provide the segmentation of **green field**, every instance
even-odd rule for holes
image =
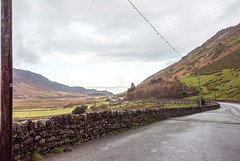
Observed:
[[[42,109],[38,108],[40,109],[27,109],[17,110],[13,110],[13,117],[16,118],[21,119],[30,118],[48,116],[58,115],[63,114],[70,113],[72,112],[74,108],[64,108],[66,109],[60,108],[48,108]]]
[[[57,98],[51,99],[52,98],[47,99],[43,98],[36,98],[18,99],[14,99],[13,102],[13,115],[14,121],[16,121],[24,119],[37,119],[56,115],[67,114],[72,112],[75,108],[77,106],[91,102],[99,98],[100,97],[91,97],[85,96],[87,97],[76,97],[72,98],[72,97]]]

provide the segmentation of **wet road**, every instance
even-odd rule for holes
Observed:
[[[230,108],[231,104],[221,103],[221,108],[217,110],[209,111],[197,114],[181,117],[171,118],[160,122],[145,126],[116,135],[104,137],[81,145],[77,147],[73,148],[72,152],[67,152],[62,154],[52,155],[45,159],[45,161],[96,161],[94,160],[103,161],[240,161],[240,121],[228,115],[225,111],[226,108]]]
[[[220,103],[226,107],[226,112],[231,116],[235,118],[240,120],[240,105],[239,104],[227,103]]]

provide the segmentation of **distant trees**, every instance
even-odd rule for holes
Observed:
[[[163,78],[161,77],[157,78],[155,78],[150,81],[151,85],[152,84],[158,83],[163,81]]]

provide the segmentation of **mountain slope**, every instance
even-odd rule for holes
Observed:
[[[13,89],[15,98],[28,97],[46,97],[44,98],[54,97],[79,96],[85,94],[105,94],[105,95],[110,94],[112,94],[106,91],[97,91],[94,89],[86,89],[82,87],[72,87],[55,82],[51,81],[48,79],[39,74],[38,74],[28,71],[18,69],[14,69],[13,72],[14,87]]]
[[[197,90],[197,68],[199,68],[201,76],[203,93],[206,98],[213,99],[216,90],[218,100],[219,99],[240,100],[240,89],[236,82],[240,81],[240,74],[239,70],[240,62],[240,23],[236,26],[230,27],[222,30],[218,32],[213,37],[208,40],[203,44],[192,51],[186,56],[176,63],[160,71],[147,79],[137,86],[137,90],[132,93],[133,97],[138,96],[139,91],[141,91],[142,95],[165,97],[180,97],[185,94],[193,92]],[[159,90],[167,92],[167,93],[172,92],[172,94],[168,96],[163,96],[159,91],[156,95],[152,94],[146,94],[146,92],[151,93],[156,88]]]

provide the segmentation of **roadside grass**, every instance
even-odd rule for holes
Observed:
[[[55,147],[53,150],[54,153],[59,154],[63,153],[63,148]]]
[[[34,152],[32,159],[34,161],[39,161],[43,159],[44,159],[43,156],[36,152]]]

